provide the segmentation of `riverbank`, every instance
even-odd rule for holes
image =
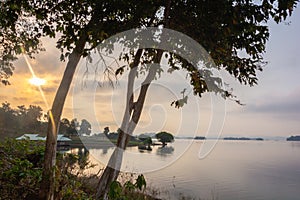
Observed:
[[[9,139],[4,142],[0,143],[0,193],[1,195],[0,199],[37,199],[40,186],[40,182],[42,173],[42,169],[44,150],[44,145],[43,141],[36,141],[22,140],[18,141],[13,139]],[[56,179],[56,190],[55,195],[57,199],[95,199],[95,196],[99,179],[99,174],[87,174],[83,172],[94,166],[90,163],[87,158],[80,156],[75,156],[72,154],[58,154],[56,164],[57,168]],[[146,186],[146,181],[143,175],[133,175],[121,176],[120,182],[116,182],[109,192],[109,199],[113,200],[122,199],[153,200],[160,200],[157,198],[152,196]],[[83,156],[90,156],[88,154]]]
[[[114,147],[117,143],[117,139],[110,139],[110,140],[105,137],[93,136],[85,137],[81,137],[75,136],[70,138],[72,140],[69,144],[71,148],[83,148],[85,147],[98,149],[99,148],[107,148]],[[132,141],[130,140],[127,146],[128,147],[138,146],[139,145],[143,143],[140,141]]]

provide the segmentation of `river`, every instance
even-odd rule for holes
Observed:
[[[296,200],[300,199],[300,142],[274,141],[218,141],[214,149],[204,159],[199,159],[199,151],[203,141],[182,140],[178,139],[173,143],[163,148],[159,146],[155,146],[152,151],[147,151],[141,152],[135,147],[127,148],[122,165],[122,170],[129,172],[143,173],[145,175],[148,185],[160,191],[160,196],[167,199],[178,199],[182,196],[193,199],[244,200]],[[94,160],[99,160],[103,165],[107,162],[113,150],[111,147],[107,149],[90,149],[90,154]]]

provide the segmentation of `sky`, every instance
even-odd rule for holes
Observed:
[[[170,75],[166,74],[151,85],[141,120],[138,125],[136,133],[147,132],[157,132],[161,130],[166,130],[179,135],[189,136],[200,135],[211,136],[217,132],[224,136],[268,137],[300,135],[300,56],[299,52],[300,40],[300,10],[299,6],[295,10],[292,17],[288,18],[286,22],[278,25],[273,22],[269,22],[270,36],[264,57],[268,63],[262,72],[258,73],[258,85],[251,87],[241,85],[235,80],[224,72],[221,73],[225,82],[234,88],[234,92],[245,106],[241,106],[232,101],[219,98],[212,95],[205,95],[200,99],[189,95],[188,104],[181,109],[176,109],[170,106],[171,102],[180,96],[180,91],[184,88],[189,88],[183,74]],[[64,70],[66,63],[59,60],[60,53],[55,47],[55,39],[44,39],[43,43],[46,51],[36,55],[36,59],[28,59],[37,77],[46,79],[47,83],[41,87],[47,101],[45,103],[38,88],[30,84],[29,80],[32,76],[23,56],[15,62],[14,75],[10,78],[11,86],[0,85],[0,102],[9,102],[13,108],[19,105],[40,105],[45,112],[50,108]],[[106,85],[83,91],[80,87],[81,78],[75,77],[64,108],[63,117],[80,119],[87,118],[93,125],[93,132],[101,132],[106,125],[114,132],[121,123],[124,109],[124,98],[126,86],[126,73],[120,79],[113,90],[111,86]],[[76,74],[81,74],[84,69],[84,61],[82,61]],[[135,84],[137,90],[140,84]]]

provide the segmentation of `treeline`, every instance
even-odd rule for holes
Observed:
[[[30,105],[29,107],[25,107],[24,105],[18,106],[16,107],[18,108],[12,108],[9,102],[4,102],[0,108],[0,135],[1,139],[5,138],[6,137],[16,137],[26,133],[36,133],[38,134],[44,132],[43,130],[46,130],[46,126],[47,127],[45,122],[42,122],[47,119],[45,118],[48,116],[45,116],[41,107],[39,106]]]
[[[30,105],[27,107],[23,105],[17,106],[16,108],[12,108],[10,103],[4,101],[0,108],[0,140],[2,140],[6,137],[17,137],[29,133],[38,134],[42,136],[46,136],[46,133],[48,121],[48,117],[46,113],[45,113],[40,106]],[[76,118],[71,120],[64,118],[61,121],[59,129],[59,133],[69,137],[76,135],[84,135],[82,134],[91,135],[91,124],[85,119],[80,120],[79,122]]]

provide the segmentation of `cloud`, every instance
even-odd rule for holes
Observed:
[[[50,86],[52,85],[48,86],[49,85],[42,87],[43,92],[53,94],[55,91],[56,93],[56,91],[58,87],[59,86],[54,85]]]
[[[37,101],[33,101],[32,104],[35,105],[44,105],[45,103],[46,102],[39,100],[35,100]],[[45,112],[47,111],[45,110],[44,110]]]
[[[247,106],[246,111],[258,113],[272,114],[277,115],[283,115],[288,116],[286,115],[296,116],[300,117],[300,88],[296,90],[287,95],[283,96],[278,96],[280,95],[274,96],[270,96],[259,102],[258,103]]]
[[[29,98],[25,97],[13,97],[13,100],[16,101],[21,102],[25,102],[29,100]]]

